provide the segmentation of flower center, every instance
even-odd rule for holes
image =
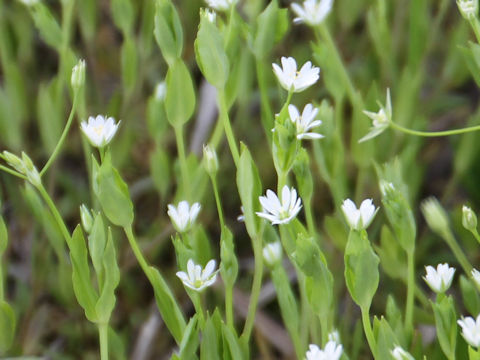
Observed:
[[[104,125],[93,126],[93,130],[98,136],[99,134],[99,136],[103,134],[104,130]]]

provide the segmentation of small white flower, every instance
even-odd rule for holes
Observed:
[[[285,224],[290,222],[298,213],[302,207],[300,197],[297,198],[297,191],[293,188],[289,189],[287,185],[282,188],[281,201],[275,193],[271,190],[267,190],[266,196],[260,196],[259,200],[263,208],[263,212],[256,212],[257,215],[270,221],[273,225],[278,224]]]
[[[310,130],[321,125],[323,121],[319,120],[314,120],[318,113],[318,108],[314,108],[312,104],[308,103],[304,108],[301,115],[300,115],[299,111],[295,105],[289,104],[288,109],[290,120],[296,125],[297,135],[297,139],[316,139],[323,138],[324,136],[315,132],[307,132]]]
[[[462,335],[466,341],[470,346],[478,348],[480,345],[480,315],[478,315],[475,321],[472,317],[465,317],[467,318],[462,317],[462,319],[456,322],[462,327]]]
[[[274,265],[280,261],[282,257],[282,247],[281,242],[277,241],[273,243],[268,243],[263,249],[263,255],[264,259],[269,266],[273,266]]]
[[[155,91],[155,99],[158,101],[162,102],[165,100],[167,87],[166,88],[166,83],[167,82],[163,81],[157,84]]]
[[[294,3],[291,5],[292,9],[298,17],[294,18],[294,23],[305,23],[311,26],[315,26],[323,22],[332,9],[333,0],[306,0],[301,7],[299,4]]]
[[[359,209],[358,209],[353,201],[349,199],[345,199],[342,205],[342,210],[349,225],[351,229],[358,230],[366,229],[370,224],[378,211],[373,204],[372,199],[367,199],[362,202]]]
[[[187,273],[180,271],[175,274],[181,279],[184,285],[191,289],[196,291],[200,291],[209,286],[213,284],[216,280],[218,270],[215,272],[215,267],[216,263],[213,259],[209,261],[203,270],[200,265],[196,265],[192,259],[189,259],[187,263]]]
[[[95,117],[91,116],[88,118],[88,122],[82,121],[81,125],[81,129],[88,139],[92,145],[96,147],[101,148],[109,144],[112,139],[116,133],[118,129],[120,122],[116,123],[113,117],[104,118],[106,117],[99,115]]]
[[[469,20],[473,20],[476,16],[478,12],[478,0],[457,0],[457,5],[461,14],[465,19]]]
[[[359,140],[359,143],[369,140],[379,135],[390,126],[390,122],[392,121],[392,108],[390,92],[389,88],[387,88],[386,102],[386,106],[384,106],[379,102],[380,110],[376,113],[364,110],[363,113],[369,117],[373,121],[372,126],[368,134],[363,137]]]
[[[443,293],[447,291],[451,285],[455,271],[455,268],[451,267],[446,263],[444,264],[438,264],[436,269],[431,266],[426,266],[426,275],[424,279],[433,291],[437,293]]]
[[[291,57],[281,57],[282,68],[274,63],[272,64],[273,70],[279,81],[282,87],[288,91],[301,92],[315,83],[316,83],[319,78],[320,69],[318,67],[314,67],[310,61],[306,62],[298,72],[297,69],[297,64],[295,59]]]
[[[173,204],[168,204],[168,210],[167,212],[175,228],[178,232],[182,233],[188,230],[192,226],[196,219],[200,211],[201,207],[200,203],[195,203],[190,207],[188,201],[181,201],[176,208]]]
[[[309,349],[306,354],[306,360],[339,360],[342,354],[343,350],[343,346],[340,344],[338,344],[334,341],[328,341],[324,349],[322,351],[316,344],[310,344]]]
[[[233,6],[239,1],[237,0],[206,0],[207,5],[218,11],[225,11],[229,10],[231,6]]]
[[[478,287],[480,288],[480,271],[479,271],[476,269],[472,269],[471,274],[472,278]]]
[[[395,360],[415,360],[412,355],[399,346],[396,346],[391,352],[392,355]]]

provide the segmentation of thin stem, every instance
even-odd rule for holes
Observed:
[[[447,136],[461,134],[480,130],[480,125],[468,127],[460,129],[448,130],[444,131],[430,132],[414,130],[404,127],[394,122],[390,122],[390,126],[395,129],[410,135],[420,136],[427,137],[434,137]]]
[[[474,229],[471,231],[478,243],[480,244],[480,235],[477,230],[478,229]]]
[[[405,327],[408,333],[413,333],[413,313],[415,290],[415,279],[414,256],[414,251],[411,252],[407,254],[408,271],[407,290],[406,312],[405,319]]]
[[[53,152],[47,162],[43,168],[40,172],[41,177],[45,173],[56,158],[57,157],[64,142],[71,126],[77,106],[78,102],[78,91],[75,91],[73,101],[72,107],[66,125],[62,134]]]
[[[248,312],[243,331],[242,336],[246,342],[248,342],[253,328],[257,305],[258,305],[258,300],[260,293],[263,274],[263,266],[262,243],[262,236],[257,236],[256,238],[252,239],[253,245],[255,264],[253,281]]]
[[[203,328],[205,323],[205,315],[201,300],[200,294],[193,290],[192,290],[188,292],[189,294],[195,309],[196,313],[197,314],[198,314],[199,319],[200,327]]]
[[[183,125],[174,127],[176,139],[178,155],[179,155],[181,170],[184,189],[186,193],[188,198],[190,199],[191,193],[189,177],[188,171],[188,167],[185,150],[183,130]]]
[[[311,199],[305,199],[304,202],[304,206],[306,218],[307,226],[309,232],[311,236],[315,236],[316,235],[316,231],[315,224],[313,216],[311,203]]]
[[[369,309],[367,309],[361,308],[362,319],[364,330],[369,346],[374,358],[376,357],[376,344],[375,339],[372,328],[369,313]]]
[[[108,360],[108,324],[98,324],[99,336],[100,346],[100,350],[101,360]]]
[[[225,286],[225,306],[227,326],[228,326],[233,329],[234,325],[233,306],[233,286],[234,285],[230,284]]]
[[[224,129],[230,149],[236,167],[238,167],[239,159],[240,157],[238,147],[234,135],[231,125],[227,107],[225,97],[225,93],[224,89],[218,90],[218,102],[220,114],[223,123]]]
[[[214,194],[216,202],[217,210],[219,217],[221,228],[223,231],[225,225],[222,207],[218,189],[218,185],[215,176],[211,176],[211,180],[214,192]]]
[[[283,188],[287,183],[287,173],[282,171],[281,170],[278,174],[277,193],[277,194],[279,197],[281,193]]]
[[[457,242],[453,234],[449,231],[445,233],[443,237],[451,249],[453,251],[454,255],[460,264],[466,274],[470,274],[473,268],[463,251]]]
[[[36,187],[42,197],[46,203],[55,219],[65,239],[68,246],[70,247],[71,240],[71,236],[69,231],[65,223],[53,201],[47,192],[42,184],[40,184],[40,185]]]
[[[150,281],[149,270],[149,266],[142,253],[137,243],[131,226],[123,228],[133,252],[142,269],[149,279]]]

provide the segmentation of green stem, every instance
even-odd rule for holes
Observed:
[[[480,25],[479,21],[477,17],[475,17],[475,18],[469,21],[470,24],[474,33],[478,43],[480,43]]]
[[[262,239],[261,235],[253,239],[252,238],[253,245],[255,264],[253,281],[248,312],[243,331],[242,336],[247,343],[249,339],[253,328],[256,311],[257,306],[261,288],[263,273],[263,264],[262,243]]]
[[[40,184],[40,185],[36,187],[42,197],[46,203],[55,219],[65,239],[67,244],[70,249],[71,240],[71,236],[69,231],[58,210],[53,201],[47,192],[42,184]]]
[[[75,91],[73,101],[72,107],[66,125],[60,138],[53,152],[47,162],[43,168],[40,172],[40,176],[43,176],[58,155],[62,146],[65,141],[67,135],[71,126],[77,106],[78,102],[78,91]]]
[[[480,244],[480,235],[477,230],[478,229],[474,229],[471,231],[478,243]]]
[[[449,231],[443,235],[444,239],[447,243],[451,249],[453,251],[454,255],[460,264],[466,274],[470,274],[473,268],[463,251],[456,240],[453,234]]]
[[[179,155],[181,170],[184,190],[188,198],[191,200],[191,193],[189,177],[188,171],[188,167],[185,150],[183,130],[183,126],[179,125],[174,127],[176,139],[178,155]]]
[[[407,292],[406,310],[405,321],[405,327],[408,333],[413,333],[413,313],[415,290],[415,279],[414,256],[414,251],[407,254],[408,269]]]
[[[227,326],[229,326],[232,330],[234,327],[233,304],[233,285],[230,284],[225,286],[225,300],[226,316]]]
[[[372,328],[369,313],[369,309],[367,309],[361,308],[362,319],[364,330],[369,346],[374,358],[376,357],[376,344],[375,339]]]
[[[218,189],[218,185],[215,176],[211,176],[211,180],[214,192],[214,194],[216,202],[217,210],[219,217],[221,228],[223,230],[225,225],[222,207]]]
[[[468,127],[460,129],[448,130],[444,131],[430,132],[414,130],[404,127],[393,122],[390,122],[390,126],[395,129],[410,135],[420,136],[427,137],[434,137],[447,136],[461,134],[480,130],[480,125]]]
[[[316,231],[315,224],[313,216],[311,203],[311,199],[305,199],[304,202],[304,206],[306,218],[307,226],[309,232],[311,236],[315,236],[316,235]]]
[[[227,107],[225,97],[225,93],[224,89],[220,89],[222,90],[218,90],[218,101],[220,116],[221,117],[227,139],[233,159],[237,168],[238,166],[240,156],[238,148],[234,135],[231,125]]]
[[[98,324],[99,337],[100,345],[100,350],[101,360],[108,360],[108,324]]]
[[[149,280],[150,280],[149,271],[149,266],[142,253],[137,243],[131,226],[123,228],[133,252],[142,269],[146,275]]]
[[[205,315],[202,304],[200,296],[200,294],[193,290],[187,292],[189,293],[189,294],[197,315],[198,315],[199,319],[200,328],[203,329],[205,324]]]
[[[70,41],[70,36],[72,24],[73,12],[75,0],[69,0],[71,1],[62,2],[62,39],[60,51],[59,72],[58,76],[57,91],[57,95],[60,99],[65,82],[64,75],[66,72],[67,59],[68,55],[68,49]]]
[[[277,196],[281,197],[281,193],[283,188],[287,183],[287,173],[280,171],[278,174],[277,192]]]

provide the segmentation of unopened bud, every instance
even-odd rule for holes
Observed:
[[[424,216],[429,227],[436,233],[441,236],[445,235],[445,233],[449,232],[449,227],[447,214],[437,199],[433,197],[430,197],[422,202],[421,207],[422,212]]]
[[[85,70],[86,66],[85,64],[85,60],[82,59],[78,61],[77,65],[74,66],[72,70],[71,80],[71,84],[74,90],[78,90],[79,89],[84,85],[85,81]]]
[[[477,16],[478,10],[478,0],[457,0],[457,5],[462,16],[467,20],[472,20]]]
[[[215,11],[211,9],[200,9],[200,15],[201,17],[205,17],[208,21],[214,24],[216,23],[216,17],[217,15]]]
[[[219,167],[218,162],[218,158],[216,153],[213,147],[209,145],[203,146],[204,165],[207,172],[210,176],[214,176],[217,172]]]
[[[87,233],[90,233],[93,226],[93,218],[90,211],[88,209],[85,205],[86,204],[82,204],[80,207],[80,214],[82,225],[84,229]]]
[[[277,241],[277,242],[267,244],[263,249],[263,256],[265,261],[269,266],[273,266],[281,260],[282,256],[282,247],[281,243]]]
[[[463,212],[462,219],[462,224],[464,228],[470,231],[476,231],[477,225],[477,217],[470,207],[466,207],[468,206],[463,206],[462,209],[462,214]]]

